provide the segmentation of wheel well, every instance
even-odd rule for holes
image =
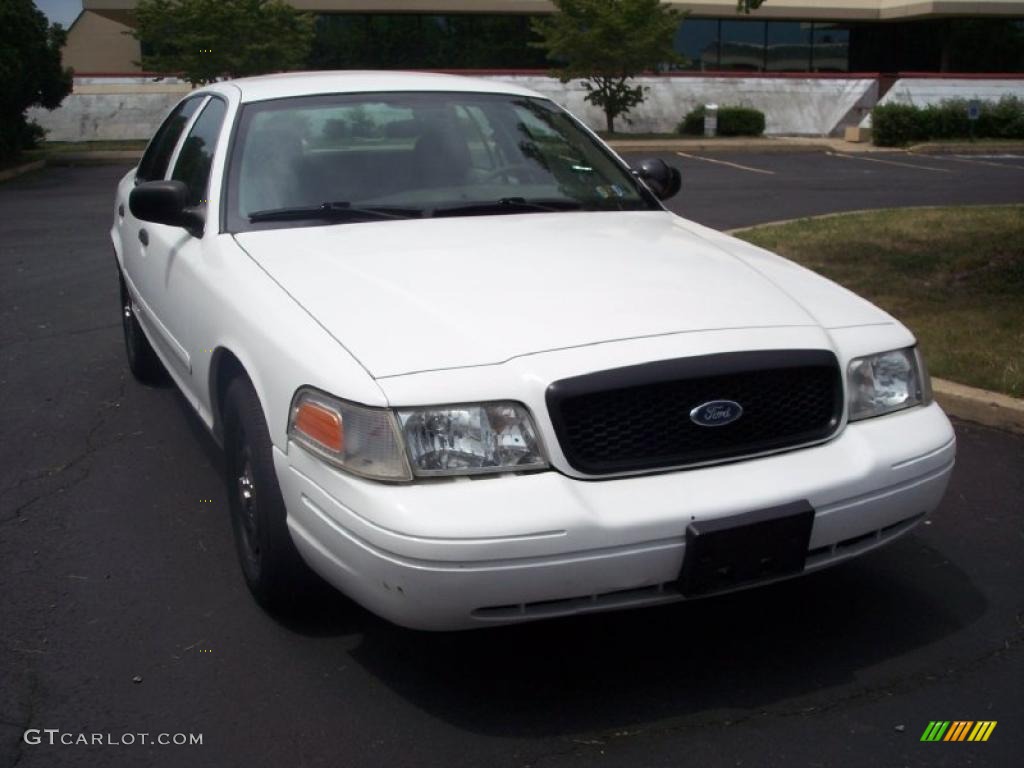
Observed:
[[[211,403],[213,414],[214,428],[214,435],[219,442],[223,443],[223,406],[228,387],[233,380],[240,375],[249,378],[243,365],[231,351],[223,348],[218,348],[214,353],[211,365],[210,383],[211,391]]]

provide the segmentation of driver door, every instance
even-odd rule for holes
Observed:
[[[191,399],[193,363],[191,353],[192,316],[195,310],[204,239],[216,235],[216,223],[207,222],[203,233],[191,233],[183,228],[148,222],[140,222],[140,260],[145,266],[137,272],[137,288],[147,304],[143,309],[142,317],[149,321],[147,329],[153,343],[157,346],[170,371]],[[227,110],[226,101],[212,95],[201,108],[172,161],[170,179],[183,182],[188,188],[188,206],[206,209],[212,162]]]

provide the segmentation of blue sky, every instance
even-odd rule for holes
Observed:
[[[35,0],[36,6],[53,22],[57,22],[63,25],[65,29],[69,27],[82,9],[82,0]]]

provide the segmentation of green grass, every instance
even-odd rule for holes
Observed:
[[[983,150],[1000,151],[1019,151],[1024,145],[1024,140],[1016,139],[1005,139],[983,138],[981,139],[933,140],[913,144],[909,149],[916,150],[940,149],[948,151],[953,150],[962,150],[978,152]]]
[[[145,140],[123,140],[121,141],[98,141],[76,142],[44,142],[36,152],[41,152],[45,154],[54,154],[87,152],[92,151],[143,151],[149,143]]]
[[[0,171],[11,169],[39,160],[49,159],[53,162],[60,162],[62,158],[74,155],[79,156],[98,151],[143,151],[149,143],[145,140],[125,140],[121,141],[56,142],[45,142],[33,149],[26,150],[15,156],[0,161]]]
[[[1014,206],[901,209],[839,215],[747,230],[738,236],[800,263],[868,298],[904,322],[917,335],[932,375],[1024,398],[1024,206]]]

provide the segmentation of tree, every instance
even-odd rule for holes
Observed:
[[[314,34],[314,18],[309,14],[301,13],[281,0],[141,0],[135,10],[136,26],[132,33],[140,42],[142,49],[142,66],[145,70],[180,73],[192,85],[201,85],[223,77],[238,77],[303,68],[308,58]]]
[[[67,35],[60,25],[49,25],[45,17],[31,0],[0,0],[0,160],[12,158],[21,151],[34,145],[43,135],[42,128],[26,119],[25,111],[33,105],[55,110],[72,88],[71,71],[62,67],[61,50]]]
[[[614,118],[628,113],[631,108],[644,101],[643,87],[630,85],[630,80],[642,72],[679,59],[673,47],[674,36],[683,15],[658,0],[553,0],[558,11],[553,15],[535,20],[532,26],[542,42],[533,44],[546,50],[549,59],[565,64],[555,72],[562,82],[581,77],[588,94],[585,99],[604,110],[608,132],[614,132]]]

